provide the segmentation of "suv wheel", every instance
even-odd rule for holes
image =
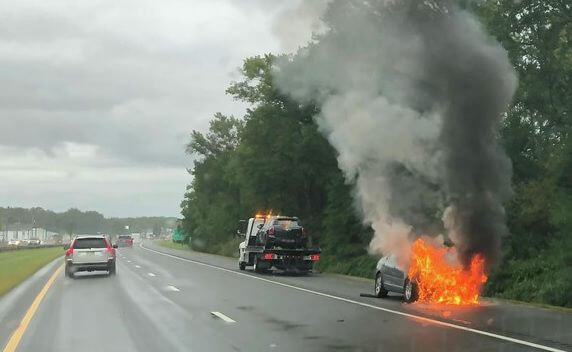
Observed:
[[[383,284],[383,279],[382,275],[379,271],[376,275],[374,289],[375,296],[380,298],[385,297],[387,296],[388,292],[384,287]]]
[[[110,266],[109,271],[109,275],[116,275],[116,266],[115,262]]]
[[[65,276],[69,278],[73,278],[74,276],[73,272],[68,264],[67,266],[66,264],[65,269]]]

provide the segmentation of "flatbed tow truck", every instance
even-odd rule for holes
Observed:
[[[238,264],[240,270],[245,270],[247,266],[252,266],[255,272],[261,273],[276,270],[305,274],[312,271],[314,263],[320,259],[321,248],[307,246],[309,240],[296,217],[290,217],[271,215],[258,215],[247,220],[240,220],[240,227],[236,234],[245,238],[239,245],[239,255]]]

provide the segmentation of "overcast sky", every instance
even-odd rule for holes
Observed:
[[[0,99],[0,206],[39,206],[60,212],[74,206],[84,210],[97,210],[108,216],[166,215],[177,216],[186,184],[191,180],[185,169],[193,163],[183,150],[192,129],[205,130],[212,115],[217,111],[242,117],[245,107],[223,94],[229,82],[239,78],[238,68],[247,56],[288,51],[310,38],[312,21],[306,18],[298,0],[279,1],[257,0],[85,0],[43,0],[2,0],[0,4],[0,75],[2,82]]]

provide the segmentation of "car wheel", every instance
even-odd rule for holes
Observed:
[[[406,279],[404,287],[404,298],[405,302],[410,303],[415,302],[418,298],[418,288],[417,283],[408,279]]]
[[[246,266],[246,263],[242,262],[239,261],[239,269],[241,270],[245,270]]]
[[[382,298],[387,296],[388,292],[384,287],[383,284],[383,279],[382,275],[379,271],[376,275],[374,288],[374,292],[376,297]]]

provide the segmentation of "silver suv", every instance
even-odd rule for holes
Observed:
[[[90,272],[95,271],[106,271],[111,275],[116,275],[115,251],[116,245],[112,246],[108,238],[104,236],[77,236],[71,243],[65,254],[65,275],[68,277],[74,277],[75,272],[86,271]]]

